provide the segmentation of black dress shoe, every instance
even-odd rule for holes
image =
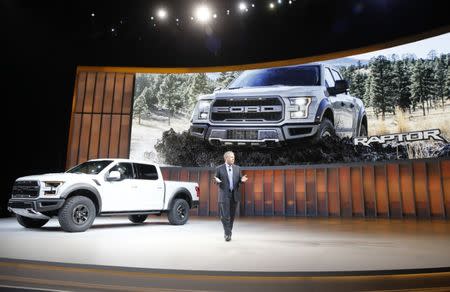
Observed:
[[[225,235],[225,241],[231,241],[231,235]]]

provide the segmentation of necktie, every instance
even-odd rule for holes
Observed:
[[[231,192],[233,189],[233,184],[232,171],[231,166],[227,166],[228,170],[229,186]]]

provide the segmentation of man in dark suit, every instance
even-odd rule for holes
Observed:
[[[224,154],[225,163],[217,167],[214,179],[219,186],[218,199],[219,215],[224,229],[226,242],[231,240],[232,231],[236,208],[240,200],[239,185],[247,181],[247,175],[241,176],[240,167],[234,164],[235,157],[233,152],[229,151]]]

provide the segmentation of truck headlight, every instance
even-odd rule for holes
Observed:
[[[308,115],[308,111],[310,103],[311,105],[312,98],[310,97],[299,97],[297,98],[290,98],[290,118],[293,119],[306,118]]]
[[[198,114],[197,118],[200,120],[205,120],[208,118],[210,109],[211,101],[212,100],[200,100],[198,104]]]
[[[44,195],[55,195],[57,191],[58,187],[59,187],[65,182],[63,181],[43,181],[44,187]]]

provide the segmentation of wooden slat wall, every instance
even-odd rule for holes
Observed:
[[[134,74],[107,72],[86,72],[80,71],[77,76],[74,97],[66,165],[69,168],[77,164],[93,158],[128,158],[129,152],[132,111],[132,106],[134,82]]]
[[[376,218],[438,218],[447,219],[450,208],[450,159],[426,159],[397,162],[375,163],[366,163],[339,166],[327,165],[315,167],[311,166],[260,168],[241,168],[249,179],[241,188],[242,200],[238,210],[240,216],[342,217],[349,218],[355,217]],[[198,182],[201,190],[200,207],[191,211],[191,215],[208,216],[217,216],[217,186],[212,182],[213,168],[180,168],[164,167],[163,172],[165,179],[177,179]]]

